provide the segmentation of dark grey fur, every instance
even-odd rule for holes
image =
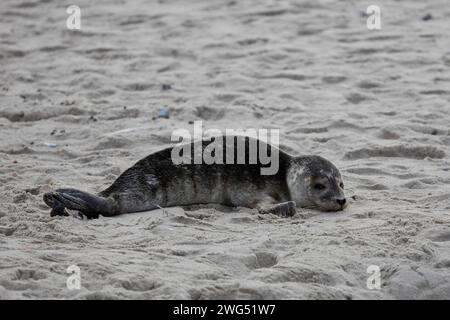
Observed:
[[[337,168],[327,160],[318,156],[293,157],[279,149],[279,171],[274,175],[261,175],[260,170],[263,165],[259,162],[255,164],[218,164],[188,164],[174,165],[171,158],[171,147],[152,154],[138,162],[119,176],[110,187],[96,195],[73,189],[61,189],[44,194],[44,202],[52,208],[51,215],[67,215],[65,208],[78,211],[89,218],[95,218],[101,215],[109,217],[125,213],[153,210],[159,207],[165,207],[214,203],[229,206],[240,206],[259,209],[263,213],[271,212],[283,216],[295,215],[295,206],[312,207],[324,210],[342,210],[346,205],[341,183],[342,179]],[[318,180],[326,187],[322,190],[316,190],[314,183]],[[235,139],[245,139],[246,150],[249,150],[249,137],[235,137]],[[273,146],[267,145],[268,155],[272,150]],[[203,141],[203,149],[211,142]],[[224,158],[226,153],[226,147],[224,143]],[[234,150],[235,160],[237,152],[235,146]]]

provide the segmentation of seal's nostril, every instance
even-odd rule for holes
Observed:
[[[346,199],[344,198],[340,199],[336,199],[336,201],[339,205],[343,206],[346,202]]]

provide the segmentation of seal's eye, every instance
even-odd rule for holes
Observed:
[[[343,190],[344,189],[344,185],[341,181],[340,186]]]
[[[318,183],[314,185],[314,189],[318,190],[322,190],[326,188],[325,187],[323,184]]]

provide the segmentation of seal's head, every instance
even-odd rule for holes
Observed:
[[[344,193],[344,184],[339,170],[329,161],[319,156],[307,156],[296,158],[294,164],[289,168],[287,180],[292,199],[300,206],[314,208],[325,211],[340,211],[347,207],[347,202]]]

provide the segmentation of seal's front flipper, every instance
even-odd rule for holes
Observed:
[[[280,203],[276,205],[268,207],[262,207],[258,208],[258,212],[261,214],[267,214],[269,213],[274,214],[281,217],[291,217],[295,215],[296,213],[296,203],[293,201],[287,201],[289,202]]]
[[[113,206],[107,199],[81,191],[74,189],[58,189],[58,190],[44,194],[43,201],[52,208],[51,216],[60,215],[68,215],[65,208],[78,211],[89,219],[96,218],[101,214],[107,216],[115,215],[114,214]]]

